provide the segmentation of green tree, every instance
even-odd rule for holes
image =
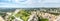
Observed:
[[[13,16],[9,16],[7,21],[11,21],[15,19],[15,17]]]
[[[40,21],[48,21],[48,19],[40,19]]]
[[[27,21],[30,15],[30,12],[25,10],[21,10],[14,16],[19,17],[23,20],[26,21]]]

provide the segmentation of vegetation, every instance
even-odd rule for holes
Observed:
[[[9,16],[7,21],[12,21],[16,18],[14,16]]]
[[[40,21],[48,21],[48,19],[40,19]]]
[[[55,15],[56,16],[60,15],[59,13],[49,13]]]
[[[38,21],[49,21],[47,18],[39,17],[38,16]]]
[[[57,12],[60,12],[60,10],[57,8],[27,8],[23,10],[20,10],[15,16],[20,18],[25,21],[26,21],[30,18],[28,17],[32,14],[29,12],[37,10],[41,11],[39,10],[43,9],[44,10],[40,12],[43,12],[48,13],[58,16],[56,15],[60,15],[59,13],[54,13],[57,9]],[[4,9],[0,9],[0,12],[13,12],[17,9],[15,8],[11,8],[13,9],[8,8],[10,9],[6,8]],[[8,21],[11,21],[16,18],[13,16],[9,16],[8,19]],[[48,21],[48,19],[45,19],[41,18],[41,20],[39,16],[38,18],[38,21]],[[4,16],[3,17],[7,15],[4,13],[0,13],[0,16]],[[47,11],[44,11],[45,10]],[[54,12],[51,12],[52,11]]]
[[[20,11],[14,16],[19,17],[25,21],[27,21],[30,15],[29,11],[23,10]]]

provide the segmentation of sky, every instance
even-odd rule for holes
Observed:
[[[60,7],[60,0],[0,0],[0,7],[4,7],[7,8],[5,7],[10,8],[29,8],[40,7]]]

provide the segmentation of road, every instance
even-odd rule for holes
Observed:
[[[0,15],[0,21],[4,21],[4,20]]]

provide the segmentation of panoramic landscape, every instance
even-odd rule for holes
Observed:
[[[0,21],[60,21],[60,8],[0,8]]]
[[[60,21],[60,0],[0,0],[0,21]]]

